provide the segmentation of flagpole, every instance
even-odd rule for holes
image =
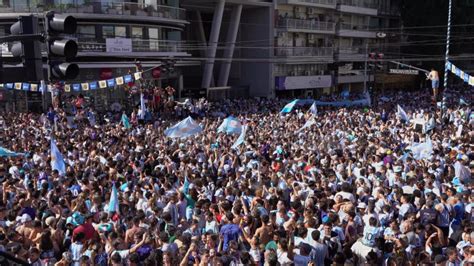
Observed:
[[[452,4],[452,0],[449,0],[448,15],[447,31],[446,42],[445,64],[444,76],[444,80],[442,96],[442,102],[441,111],[443,115],[443,111],[445,107],[446,109],[446,99],[445,92],[447,88],[448,84],[448,70],[446,69],[449,59],[450,38],[451,24]]]

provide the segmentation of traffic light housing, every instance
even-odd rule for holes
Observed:
[[[33,35],[37,35],[39,32],[38,27],[39,29],[38,17],[31,15],[29,16],[20,16],[17,22],[12,25],[10,29],[11,35],[22,37],[20,41],[14,43],[11,48],[11,52],[14,57],[21,57],[24,71],[24,75],[23,80],[31,82],[43,79],[43,66],[41,50],[41,42],[39,38],[33,37]]]
[[[50,80],[62,80],[73,79],[77,77],[79,73],[79,68],[77,64],[71,62],[77,57],[78,46],[76,41],[71,39],[65,38],[62,34],[74,34],[77,28],[77,24],[76,20],[73,16],[60,14],[56,14],[53,12],[48,12],[45,16],[45,24],[47,37],[46,41],[48,53],[49,75]]]

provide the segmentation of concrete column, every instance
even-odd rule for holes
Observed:
[[[233,7],[230,20],[229,28],[227,33],[226,42],[226,48],[223,57],[227,59],[222,63],[220,71],[218,83],[219,87],[227,86],[230,72],[233,55],[236,41],[239,27],[242,10],[243,5],[238,5]]]
[[[200,51],[201,57],[206,58],[208,58],[208,45],[207,41],[202,20],[201,12],[198,10],[196,10],[197,27],[198,29],[196,32],[197,36],[197,40],[200,42],[199,46],[206,47],[205,49],[201,49]],[[211,73],[211,81],[210,86],[214,88],[215,84],[213,73]]]
[[[208,58],[205,63],[203,76],[201,88],[208,88],[210,87],[214,65],[219,36],[224,10],[225,0],[219,0],[217,4],[215,9],[214,14],[210,36],[207,56]]]

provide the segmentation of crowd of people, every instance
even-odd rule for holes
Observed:
[[[52,110],[46,115],[24,114],[1,114],[0,146],[26,155],[0,158],[0,250],[34,265],[294,265],[474,265],[474,211],[473,161],[474,115],[470,105],[460,105],[458,100],[472,92],[452,92],[445,110],[432,105],[428,91],[387,93],[373,108],[318,108],[318,114],[307,113],[308,106],[300,106],[284,117],[278,112],[289,101],[277,100],[227,100],[213,103],[202,100],[175,105],[176,118],[164,119],[154,113],[149,120],[135,123],[128,130],[120,122],[120,116],[91,120],[81,117],[69,122],[63,109]],[[204,129],[200,134],[184,139],[166,138],[164,130],[190,113]],[[232,115],[248,126],[244,143],[235,149],[230,149],[237,136],[216,132],[222,118]],[[52,168],[50,145],[53,137],[67,165],[64,173]],[[426,133],[396,114],[398,103],[410,117],[435,122]],[[420,160],[409,148],[431,140],[433,151]],[[312,115],[317,123],[306,130],[299,130]],[[114,191],[118,193],[118,209],[110,208]]]

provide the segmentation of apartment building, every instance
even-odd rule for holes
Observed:
[[[360,90],[364,88],[364,80],[369,84],[374,78],[374,62],[369,62],[368,73],[365,75],[365,62],[369,53],[382,57],[388,46],[391,50],[391,55],[395,54],[397,47],[384,44],[399,39],[400,35],[387,34],[383,33],[384,29],[399,27],[400,17],[397,0],[277,0],[275,13],[277,22],[275,26],[275,55],[277,59],[272,71],[275,77],[275,90],[277,95],[307,97],[344,89],[355,90]]]

